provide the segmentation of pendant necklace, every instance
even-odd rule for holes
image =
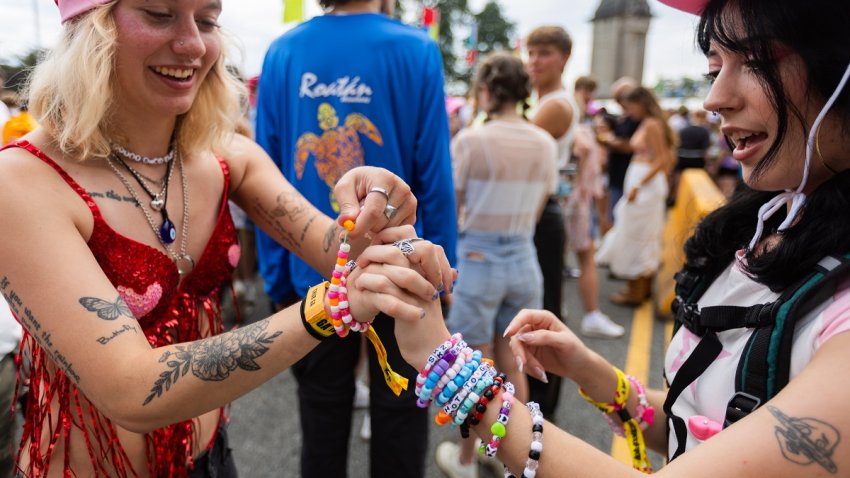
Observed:
[[[173,172],[173,161],[169,162],[167,166],[167,171],[162,189],[157,194],[149,188],[143,176],[132,167],[116,155],[115,159],[131,173],[145,192],[150,196],[151,200],[149,204],[151,209],[161,214],[163,220],[159,232],[161,240],[169,245],[176,240],[176,229],[172,221],[169,219],[166,207],[167,196],[167,192]]]
[[[149,210],[141,200],[128,179],[119,169],[114,162],[123,162],[113,153],[107,157],[107,163],[120,180],[139,206],[152,230],[163,247],[174,262],[181,277],[191,272],[195,265],[193,258],[187,253],[189,226],[189,193],[188,182],[182,160],[182,155],[176,153],[176,161],[180,170],[181,182],[183,197],[183,218],[181,230],[181,239],[179,251],[175,252],[170,246],[176,239],[176,229],[167,215],[166,206],[168,185],[172,169],[166,177],[165,193],[161,210],[163,217],[163,224],[158,228]],[[153,196],[143,183],[139,181],[147,193]]]

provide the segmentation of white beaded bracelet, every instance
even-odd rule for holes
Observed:
[[[543,449],[543,428],[544,418],[542,413],[538,404],[534,402],[528,402],[526,405],[532,417],[532,440],[526,464],[521,478],[535,478],[539,463],[539,459]],[[504,478],[517,478],[505,466],[504,468]]]

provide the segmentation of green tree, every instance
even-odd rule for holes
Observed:
[[[33,49],[26,53],[18,56],[10,62],[4,61],[0,61],[0,67],[6,79],[4,88],[13,90],[20,93],[24,86],[31,71],[38,63],[44,55],[45,50],[39,49]]]
[[[508,50],[512,49],[511,38],[515,29],[515,24],[504,17],[499,3],[495,0],[490,0],[484,7],[481,12],[474,15],[476,21],[478,26],[478,46],[479,54],[485,55],[490,52],[498,50]]]
[[[472,19],[467,0],[443,0],[436,3],[439,10],[439,45],[442,56],[445,73],[448,82],[467,81],[469,77],[469,73],[463,65],[464,55],[460,42],[464,39],[455,37],[455,27],[462,25],[468,25]]]

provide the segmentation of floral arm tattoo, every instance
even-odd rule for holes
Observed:
[[[268,321],[262,321],[221,335],[183,345],[175,345],[176,351],[168,350],[160,357],[159,362],[166,364],[166,369],[159,376],[143,404],[146,405],[170,389],[177,381],[191,370],[193,375],[204,381],[222,381],[229,377],[231,373],[237,369],[255,371],[261,368],[255,360],[269,351],[269,346],[282,332],[267,333]]]

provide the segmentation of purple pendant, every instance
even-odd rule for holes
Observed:
[[[159,230],[160,240],[165,244],[172,244],[176,239],[177,234],[176,229],[174,225],[166,215],[164,215],[164,220]]]

